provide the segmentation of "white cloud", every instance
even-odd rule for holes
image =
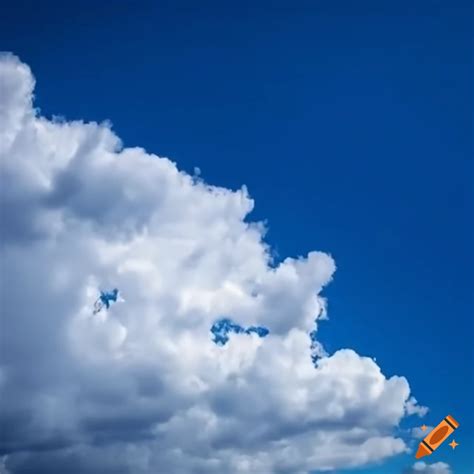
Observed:
[[[451,469],[449,465],[443,462],[437,462],[432,464],[428,464],[422,461],[419,461],[414,464],[407,474],[450,474],[452,473]]]
[[[424,438],[432,431],[433,427],[434,426],[427,426],[425,430],[422,430],[421,427],[418,427],[412,428],[411,433],[412,437],[416,439],[422,439]]]
[[[406,413],[409,415],[415,415],[415,414],[421,417],[425,416],[428,411],[428,407],[420,406],[417,401],[415,397],[410,397],[406,404]]]
[[[274,269],[261,224],[244,220],[254,205],[245,188],[235,191],[207,185],[202,180],[179,171],[174,163],[138,148],[125,149],[107,124],[49,121],[31,108],[34,80],[28,67],[10,54],[0,57],[0,124],[2,200],[2,345],[0,373],[3,392],[1,418],[4,467],[16,474],[35,467],[35,472],[67,471],[85,473],[226,472],[303,472],[344,468],[379,461],[407,450],[405,443],[392,434],[404,415],[424,412],[410,396],[409,385],[404,377],[386,378],[373,360],[346,348],[326,357],[322,348],[317,368],[312,365],[309,334],[324,303],[318,294],[331,279],[336,267],[330,255],[319,252],[285,260]],[[255,335],[235,334],[223,348],[212,343],[209,331],[213,321],[226,314],[245,327],[256,323],[272,330],[264,340]],[[91,315],[98,288],[119,287],[126,301],[96,315]]]

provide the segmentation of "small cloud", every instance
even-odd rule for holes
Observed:
[[[405,410],[407,415],[415,415],[415,414],[421,417],[425,416],[428,411],[428,408],[424,406],[418,405],[416,398],[412,396],[407,401],[405,405]]]
[[[448,464],[443,462],[439,462],[431,464],[428,464],[422,461],[417,462],[410,468],[404,474],[452,474],[451,468]]]
[[[425,437],[426,435],[432,431],[433,427],[431,426],[426,426],[426,429],[424,430],[421,429],[421,427],[416,427],[411,430],[411,434],[413,438],[417,439],[421,439]]]

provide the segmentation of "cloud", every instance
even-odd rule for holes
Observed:
[[[420,412],[404,376],[385,377],[375,361],[346,348],[328,356],[316,338],[317,325],[324,316],[324,301],[318,294],[331,280],[336,266],[331,256],[317,251],[275,264],[264,238],[264,225],[246,220],[254,205],[245,187],[235,190],[212,186],[179,170],[173,162],[136,148],[124,148],[108,124],[48,120],[33,108],[34,79],[28,67],[11,54],[0,57],[0,105],[1,181],[2,343],[0,373],[2,396],[0,447],[3,467],[14,474],[62,472],[77,473],[274,473],[340,469],[379,461],[407,450],[405,442],[394,434],[402,417]],[[264,339],[254,334],[234,334],[222,348],[212,341],[209,329],[224,313],[244,327],[259,325],[271,331]],[[92,310],[100,289],[119,288],[125,301],[93,316]]]
[[[432,431],[433,427],[434,426],[428,426],[427,425],[426,430],[422,430],[421,427],[416,427],[411,429],[411,434],[413,438],[418,439],[422,439],[424,438]]]
[[[410,397],[406,404],[406,413],[409,415],[415,415],[415,414],[421,417],[425,416],[428,411],[428,407],[420,406],[417,401],[415,397]]]
[[[1,456],[0,459],[0,474],[10,474],[10,473],[6,467],[6,464],[7,456]]]
[[[452,473],[451,469],[449,465],[443,462],[439,462],[431,464],[428,464],[422,461],[418,461],[405,473],[408,474],[450,474]]]

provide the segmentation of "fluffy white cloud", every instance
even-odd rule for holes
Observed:
[[[2,468],[15,474],[30,472],[109,473],[307,472],[363,465],[406,451],[405,442],[393,434],[403,416],[424,412],[412,397],[405,377],[386,378],[373,360],[347,349],[324,355],[314,368],[308,334],[323,315],[324,300],[318,295],[334,274],[335,264],[331,256],[317,251],[273,265],[262,225],[245,221],[254,204],[244,187],[237,191],[211,186],[178,170],[174,163],[138,148],[124,148],[108,124],[56,121],[39,116],[32,106],[34,79],[28,67],[11,54],[0,57],[1,248],[2,328],[0,383],[2,394],[0,453],[5,455]],[[244,326],[256,324],[268,327],[272,333],[264,339],[248,334],[234,334],[223,348],[212,343],[209,330],[214,321],[225,314]],[[93,316],[92,309],[98,288],[107,289],[118,286],[126,301]]]
[[[449,465],[443,462],[437,462],[432,464],[428,464],[422,461],[419,461],[414,464],[407,474],[450,474],[452,473],[451,469]]]

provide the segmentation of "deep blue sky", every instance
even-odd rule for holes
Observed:
[[[472,57],[472,5],[466,1],[326,1],[302,2],[135,2],[101,3],[9,2],[1,8],[0,49],[14,52],[31,67],[37,79],[37,104],[45,115],[63,115],[69,119],[110,120],[127,147],[137,145],[178,162],[179,167],[191,172],[197,165],[208,183],[234,188],[246,184],[257,205],[250,219],[268,219],[268,239],[281,257],[301,255],[315,248],[334,255],[338,268],[334,282],[324,293],[330,298],[330,321],[320,325],[320,338],[330,352],[345,346],[374,357],[387,375],[406,375],[417,399],[431,408],[425,423],[434,425],[450,412],[462,424],[456,438],[462,445],[453,453],[449,448],[431,458],[453,464],[455,474],[473,465],[468,453],[474,434],[470,405],[473,399],[473,230]]]

